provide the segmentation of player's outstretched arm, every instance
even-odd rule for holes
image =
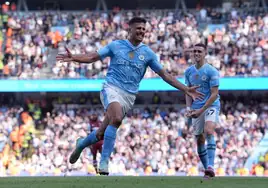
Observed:
[[[186,94],[185,96],[186,104],[187,111],[190,111],[192,105],[192,101],[193,102],[191,97],[190,96]]]
[[[56,60],[58,61],[65,62],[72,62],[72,61],[80,63],[92,63],[96,61],[100,60],[100,57],[98,53],[96,52],[91,52],[87,54],[72,54],[68,48],[66,47],[65,46],[66,52],[65,54],[59,54],[56,56]]]
[[[163,69],[161,69],[158,73],[159,76],[166,82],[172,86],[184,92],[188,95],[194,99],[192,100],[202,99],[204,95],[204,94],[199,92],[196,90],[199,86],[188,87],[183,84],[174,77],[172,76]]]
[[[187,93],[188,89],[188,87],[183,84],[175,78],[168,73],[163,69],[159,71],[158,74],[163,80],[172,86],[178,89],[179,90],[183,91],[183,92]]]

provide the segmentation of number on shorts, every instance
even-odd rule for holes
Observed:
[[[214,109],[210,109],[207,114],[208,115],[214,115],[212,114],[216,111]]]

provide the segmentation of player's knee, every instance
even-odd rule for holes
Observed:
[[[214,130],[213,129],[209,129],[205,131],[206,135],[213,135],[214,134]]]
[[[206,135],[210,135],[214,134],[214,131],[215,127],[214,123],[210,122],[208,123],[207,123],[204,129],[204,131]]]
[[[115,125],[113,126],[119,127],[121,125],[122,121],[122,117],[120,116],[115,116],[111,117],[110,125]]]
[[[196,136],[197,140],[197,143],[198,145],[203,144],[205,144],[205,138],[203,134],[199,135]]]

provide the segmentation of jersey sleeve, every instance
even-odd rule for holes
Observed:
[[[101,59],[102,60],[106,58],[107,57],[111,57],[113,55],[112,50],[113,42],[112,42],[108,44],[102,48],[100,48],[97,52],[99,55]]]
[[[214,87],[219,86],[219,72],[215,69],[214,71],[214,68],[211,72],[210,79],[210,88]]]
[[[148,65],[149,65],[150,68],[156,73],[158,73],[161,69],[162,71],[163,67],[158,60],[156,54],[152,52],[151,54],[151,58]]]

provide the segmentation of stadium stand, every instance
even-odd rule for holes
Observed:
[[[89,149],[84,152],[83,155],[76,164],[72,165],[68,164],[68,157],[75,144],[75,139],[79,136],[84,136],[88,133],[89,127],[89,118],[93,111],[98,114],[100,121],[103,117],[102,109],[97,107],[89,109],[74,107],[62,104],[56,105],[51,112],[47,112],[45,106],[45,102],[37,101],[33,102],[28,100],[26,107],[16,106],[10,107],[2,106],[0,115],[1,123],[0,165],[2,170],[1,175],[52,175],[73,174],[82,175],[95,173],[92,165],[92,157]],[[119,131],[115,150],[112,156],[110,168],[111,173],[125,175],[150,175],[154,174],[163,175],[199,175],[202,171],[195,149],[194,137],[190,134],[191,128],[188,130],[185,122],[184,109],[179,106],[171,108],[166,105],[160,105],[148,107],[143,105],[137,107],[125,118]],[[260,175],[267,175],[267,166],[263,157],[260,157],[259,167],[253,166],[253,170],[244,167],[245,162],[264,135],[268,128],[268,107],[266,103],[253,102],[246,104],[240,102],[224,101],[221,115],[220,116],[220,124],[216,131],[217,149],[216,165],[217,175]],[[261,168],[260,164],[263,169],[259,174],[257,169]],[[53,104],[58,103],[54,100]]]
[[[207,61],[218,69],[222,77],[239,76],[251,76],[255,77],[260,76],[268,76],[268,45],[267,41],[268,25],[268,14],[262,14],[253,17],[252,14],[228,12],[224,14],[210,10],[206,10],[202,9],[198,14],[190,14],[184,15],[179,11],[169,11],[137,12],[129,11],[105,13],[74,13],[70,12],[60,13],[25,13],[21,14],[9,13],[6,25],[6,32],[3,33],[4,37],[5,54],[3,58],[2,77],[7,78],[31,79],[50,78],[58,79],[63,78],[103,78],[108,70],[109,58],[102,62],[97,62],[92,65],[84,65],[60,63],[55,61],[55,57],[56,53],[55,48],[59,47],[59,52],[64,51],[64,45],[67,45],[73,53],[86,53],[99,48],[111,41],[117,39],[123,39],[127,37],[127,21],[135,15],[143,16],[148,19],[147,28],[147,33],[143,42],[149,45],[157,54],[160,61],[171,74],[178,76],[182,76],[185,69],[191,61],[190,56],[183,51],[199,41],[206,41],[209,48],[208,50]],[[221,25],[210,25],[202,30],[200,28],[201,23],[206,23],[218,16],[212,13],[214,12],[221,15]],[[157,76],[152,71],[148,71],[145,77],[149,78]],[[48,54],[53,54],[49,60]]]
[[[220,71],[220,77],[268,77],[268,12],[257,12],[247,11],[247,7],[243,3],[230,10],[207,8],[200,8],[184,12],[180,10],[142,10],[138,11],[114,9],[106,12],[82,11],[50,11],[16,12],[17,7],[13,3],[9,11],[7,6],[3,5],[0,35],[0,76],[1,80],[16,79],[26,80],[51,79],[99,79],[105,77],[109,63],[109,59],[89,65],[56,62],[55,57],[58,52],[63,52],[66,44],[74,54],[88,52],[99,48],[116,39],[125,39],[127,35],[127,21],[134,16],[144,16],[148,21],[144,43],[149,45],[156,53],[160,61],[169,72],[178,77],[182,77],[185,69],[192,63],[190,54],[186,53],[186,49],[199,42],[207,42],[208,48],[207,61]],[[92,112],[97,112],[101,121],[103,117],[103,110],[100,106],[98,98],[85,96],[74,102],[73,98],[68,96],[62,97],[63,93],[58,93],[59,97],[55,100],[39,100],[21,100],[17,104],[10,94],[0,97],[0,176],[57,175],[88,175],[95,174],[90,149],[86,150],[76,164],[70,165],[68,158],[74,146],[77,137],[86,135],[89,131],[89,118]],[[192,128],[188,130],[184,115],[185,110],[181,103],[170,105],[175,99],[171,99],[168,105],[163,103],[169,97],[159,98],[156,93],[150,102],[140,101],[133,111],[125,118],[119,131],[115,148],[110,165],[110,173],[121,175],[202,175],[202,169],[196,151],[195,138],[191,135]],[[227,100],[223,100],[219,126],[216,131],[217,147],[215,166],[217,176],[246,176],[250,175],[263,176],[268,176],[268,153],[260,152],[256,150],[261,144],[267,134],[268,124],[268,104],[263,94],[261,101],[249,99],[254,95],[250,92],[245,101],[240,101],[231,97]],[[157,76],[149,69],[144,78],[153,78]],[[19,100],[25,93],[16,93]],[[232,90],[228,95],[234,96],[236,92]],[[246,162],[253,158],[249,166]],[[83,108],[81,104],[88,104]],[[47,96],[46,92],[40,95]]]

